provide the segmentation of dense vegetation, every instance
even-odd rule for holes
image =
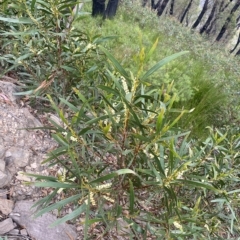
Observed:
[[[54,189],[50,195],[36,203],[43,209],[36,216],[55,209],[61,210],[65,205],[72,204],[75,209],[72,213],[59,219],[56,223],[81,220],[84,226],[84,239],[100,239],[108,236],[112,239],[117,235],[127,235],[126,239],[233,239],[240,235],[238,206],[239,202],[239,159],[240,139],[238,123],[239,99],[239,58],[233,59],[217,46],[213,47],[208,40],[179,25],[174,19],[162,19],[160,25],[155,13],[127,1],[121,6],[115,20],[104,20],[100,18],[92,18],[87,12],[91,7],[87,4],[78,15],[72,15],[70,8],[74,3],[70,1],[53,0],[46,2],[38,0],[17,0],[13,3],[6,1],[1,4],[0,28],[1,32],[1,66],[3,74],[16,73],[24,85],[23,92],[19,94],[28,96],[32,104],[41,111],[50,111],[58,115],[60,121],[51,121],[52,136],[59,143],[59,147],[50,153],[44,163],[61,167],[57,176],[36,176],[35,186]],[[56,195],[61,194],[63,199],[56,202]],[[98,236],[94,235],[94,229],[98,229]]]

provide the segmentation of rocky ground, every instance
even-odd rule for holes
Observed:
[[[7,235],[7,239],[34,239],[38,240],[53,239],[66,240],[81,239],[81,227],[64,224],[54,228],[49,228],[49,226],[57,217],[52,214],[46,214],[34,220],[32,216],[33,211],[31,208],[33,202],[49,193],[44,190],[30,185],[26,185],[25,182],[31,182],[33,179],[23,174],[25,172],[46,175],[53,170],[46,167],[40,163],[46,158],[46,154],[56,146],[56,144],[47,132],[42,130],[31,130],[29,128],[42,127],[42,123],[31,114],[32,109],[24,105],[22,101],[12,94],[18,91],[18,86],[14,84],[14,79],[5,76],[0,83],[0,238]]]

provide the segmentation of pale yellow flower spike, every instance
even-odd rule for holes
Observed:
[[[123,87],[123,88],[126,94],[130,93],[129,92],[129,91],[126,80],[123,76],[120,77]]]
[[[90,201],[93,206],[96,206],[96,203],[94,197],[94,193],[92,192],[90,192]]]

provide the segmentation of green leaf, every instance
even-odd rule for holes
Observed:
[[[34,177],[37,179],[46,180],[51,181],[55,181],[56,183],[58,179],[55,177],[42,175],[27,173],[23,173],[25,172],[21,173],[27,176]]]
[[[51,104],[55,111],[59,114],[59,112],[60,110],[54,102],[50,95],[48,93],[47,96]]]
[[[231,191],[227,192],[228,196],[230,194],[236,193],[239,193],[240,191],[240,189],[238,189]]]
[[[58,134],[53,134],[52,136],[58,143],[67,147],[69,147],[68,141],[66,140],[64,136],[56,135]]]
[[[0,21],[2,21],[10,23],[26,24],[33,24],[33,21],[29,18],[10,18],[0,17]]]
[[[134,190],[132,181],[129,179],[129,187],[130,185],[129,192],[129,208],[130,214],[133,214],[134,212]]]
[[[62,98],[60,98],[60,101],[67,105],[72,111],[77,112],[80,110],[72,104],[70,103],[66,100]]]
[[[104,48],[101,46],[98,47],[106,54],[106,55],[113,64],[120,74],[126,78],[128,78],[128,74],[127,73],[117,60]]]
[[[78,208],[69,214],[62,218],[56,221],[52,224],[51,223],[50,227],[54,227],[62,223],[66,223],[65,222],[75,218],[79,216],[81,214],[86,210],[86,204],[81,205],[79,208]]]
[[[90,184],[96,183],[100,183],[107,180],[111,179],[119,175],[128,174],[133,174],[139,177],[138,174],[136,174],[133,170],[129,169],[122,169],[118,170],[114,172],[101,177],[90,182]]]
[[[61,67],[61,68],[69,72],[74,72],[77,70],[75,68],[63,65],[59,67]]]
[[[140,78],[141,81],[146,81],[150,75],[151,75],[155,72],[160,68],[169,62],[177,58],[178,57],[187,53],[190,53],[187,51],[182,51],[184,52],[180,52],[167,57],[160,61],[154,66],[144,74],[145,75]]]
[[[32,207],[30,208],[34,208],[38,206],[44,207],[48,205],[55,196],[57,195],[58,189],[55,189],[52,193],[41,199],[34,203]]]
[[[33,185],[39,187],[44,187],[59,188],[78,188],[80,187],[76,184],[70,184],[58,182],[34,182]]]
[[[28,90],[30,91],[21,92],[13,93],[13,95],[19,96],[26,95],[30,95],[34,93],[34,90]]]
[[[120,94],[115,90],[113,88],[102,85],[100,85],[97,87],[109,93],[112,93],[118,95]]]
[[[127,174],[132,174],[137,175],[133,170],[129,169],[121,169],[114,172],[118,174],[118,175]]]
[[[148,61],[152,55],[156,48],[158,44],[158,40],[160,39],[157,38],[150,50],[147,55],[145,59],[145,61]]]
[[[219,192],[221,191],[217,189],[211,185],[210,184],[196,181],[188,180],[181,179],[177,179],[173,182],[177,182],[182,183],[186,185],[189,185],[193,187],[198,187],[207,189],[211,190],[215,192]]]
[[[31,12],[35,11],[34,10],[35,5],[36,1],[37,0],[32,0],[31,3]]]
[[[159,134],[161,130],[163,120],[164,116],[165,110],[164,108],[161,108],[161,110],[158,116],[156,124],[156,134]]]
[[[35,218],[40,216],[55,209],[59,209],[69,203],[71,203],[75,201],[80,199],[82,195],[80,194],[76,194],[78,195],[75,195],[60,201],[45,208],[37,212],[34,216]]]
[[[117,176],[118,174],[114,172],[115,173],[108,174],[99,178],[96,179],[90,182],[90,184],[96,183],[100,183],[107,180],[111,179]]]

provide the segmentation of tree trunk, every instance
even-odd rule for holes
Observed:
[[[174,0],[151,0],[151,5],[153,9],[157,10],[157,15],[163,17],[167,15],[173,15],[177,19],[185,26],[187,26],[197,31],[201,34],[206,34],[210,36],[213,40],[225,42],[229,51],[233,54],[240,54],[240,0]],[[147,0],[145,0],[144,4],[147,5]]]

